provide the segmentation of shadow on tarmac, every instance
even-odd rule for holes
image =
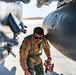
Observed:
[[[53,71],[52,74],[53,75],[60,75],[58,74],[57,73]]]
[[[0,75],[17,75],[15,74],[16,72],[16,67],[15,66],[10,69],[12,70],[10,70],[4,66],[5,60],[4,62],[0,64]],[[54,71],[49,74],[50,75],[64,75],[62,74],[58,74]],[[49,75],[45,73],[44,75]]]
[[[57,73],[53,71],[53,72],[50,73],[50,72],[43,74],[46,75],[60,75],[58,74]]]
[[[15,66],[11,68],[13,69],[9,70],[4,66],[4,64],[5,60],[4,62],[0,64],[0,75],[15,75],[16,71],[16,67]]]

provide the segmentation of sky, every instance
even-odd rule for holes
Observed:
[[[23,4],[23,18],[37,17],[45,17],[51,12],[55,10],[56,10],[57,6],[57,1],[53,1],[49,6],[44,5],[40,8],[37,8],[36,5],[36,0],[31,0],[30,3],[26,4]]]

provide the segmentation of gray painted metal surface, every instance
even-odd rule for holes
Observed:
[[[48,14],[43,23],[44,28],[47,30],[47,37],[52,44],[53,46],[54,44],[54,47],[58,49],[60,52],[73,60],[75,60],[76,62],[76,8],[75,10],[76,6],[76,2],[72,3],[70,3],[55,11],[49,14]]]

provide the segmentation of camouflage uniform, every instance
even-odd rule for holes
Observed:
[[[22,45],[20,55],[20,64],[23,70],[25,70],[27,67],[28,69],[31,74],[32,75],[34,75],[34,70],[36,73],[36,75],[40,75],[44,75],[44,72],[41,58],[39,57],[39,53],[41,49],[42,51],[43,45],[42,41],[38,46],[33,40],[33,36],[31,35],[27,37],[31,37],[31,40],[29,40],[29,39],[25,37],[22,43]],[[50,48],[49,50],[50,46],[48,43],[48,42],[44,36],[45,44],[44,51],[47,57],[50,57]],[[32,49],[31,44],[33,44],[33,51],[30,49]],[[31,51],[32,51],[32,52],[31,53]],[[33,56],[30,56],[31,55]],[[39,74],[39,73],[40,73],[41,74]]]

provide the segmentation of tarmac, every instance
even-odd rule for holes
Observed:
[[[42,26],[42,24],[43,20],[25,20],[27,21],[23,21],[26,26],[27,26],[26,30],[27,30],[26,34],[21,33],[18,37],[19,37],[19,45],[15,47],[13,47],[12,51],[13,51],[16,56],[17,57],[15,57],[10,54],[9,55],[5,60],[4,62],[0,64],[0,75],[24,75],[24,71],[22,69],[20,65],[19,58],[19,48],[22,42],[22,41],[24,38],[25,37],[28,35],[32,34],[34,27],[41,26]],[[76,62],[70,59],[63,55],[59,52],[56,50],[58,49],[56,49],[50,44],[51,47],[50,47],[52,59],[52,63],[54,63],[54,69],[52,73],[48,75],[76,75]],[[43,64],[45,59],[46,61],[46,55],[44,53],[44,51],[41,57],[43,60]]]

